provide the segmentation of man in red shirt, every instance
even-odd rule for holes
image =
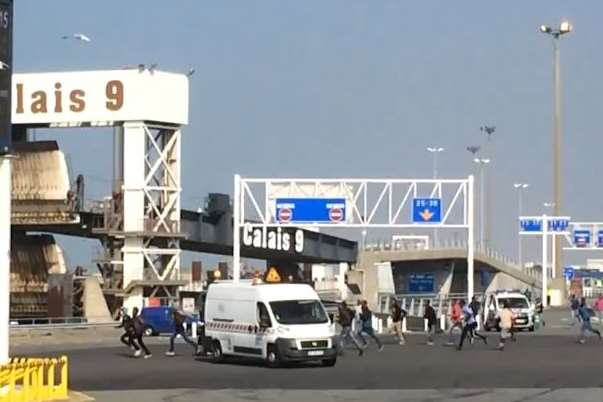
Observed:
[[[453,334],[455,327],[462,331],[463,326],[462,321],[462,309],[457,299],[453,304],[451,309],[450,318],[451,326],[449,330],[448,337],[449,335],[448,343],[449,347],[455,345],[453,337],[455,335]]]

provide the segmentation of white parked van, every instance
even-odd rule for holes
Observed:
[[[504,302],[508,303],[511,310],[515,315],[513,326],[518,329],[527,329],[530,331],[534,331],[534,308],[530,304],[529,299],[522,293],[518,291],[506,290],[503,290],[485,294],[484,311],[484,328],[488,331],[492,329],[500,330],[499,322],[500,318],[500,313],[504,306]]]
[[[220,360],[227,355],[264,359],[269,366],[277,366],[283,362],[320,361],[327,366],[336,365],[337,347],[329,318],[317,294],[308,284],[254,284],[250,281],[241,280],[237,283],[230,281],[219,281],[210,285],[208,289],[205,307],[206,341],[212,348],[214,360]]]

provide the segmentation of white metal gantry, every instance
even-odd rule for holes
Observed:
[[[422,179],[356,179],[350,178],[334,179],[312,178],[244,178],[235,174],[233,212],[234,217],[233,260],[233,278],[238,281],[240,273],[240,232],[243,225],[255,227],[287,227],[301,224],[279,222],[276,218],[276,198],[285,197],[317,198],[340,197],[346,200],[346,220],[337,223],[325,222],[307,223],[307,226],[333,228],[442,228],[467,230],[468,242],[467,260],[468,264],[467,284],[469,297],[474,295],[474,176],[458,180]],[[438,198],[442,200],[441,219],[440,223],[412,223],[412,201],[417,198]]]

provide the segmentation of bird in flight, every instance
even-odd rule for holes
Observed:
[[[64,39],[69,39],[71,38],[85,42],[91,42],[91,38],[85,35],[80,33],[75,33],[77,34],[70,35],[66,35],[61,38]]]

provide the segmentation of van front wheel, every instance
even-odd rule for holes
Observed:
[[[268,345],[266,357],[266,362],[267,366],[271,368],[275,368],[280,366],[280,357],[276,345]]]
[[[322,362],[322,365],[326,367],[331,367],[335,366],[336,362],[336,358],[334,358],[332,359],[323,360]]]

